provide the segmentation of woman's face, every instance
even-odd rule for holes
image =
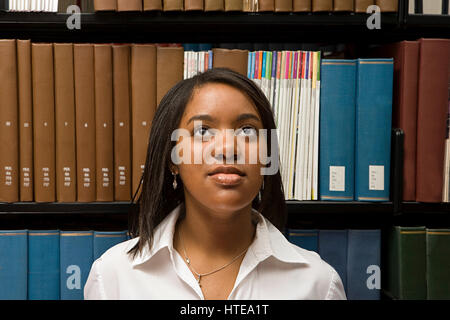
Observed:
[[[250,205],[259,192],[263,179],[259,157],[259,148],[266,148],[265,140],[259,145],[259,130],[264,128],[260,115],[249,97],[234,87],[224,84],[213,84],[205,85],[195,90],[192,97],[185,110],[180,122],[179,128],[190,134],[177,141],[178,155],[190,160],[175,166],[173,171],[178,172],[184,185],[186,201],[192,200],[215,212],[225,213],[238,210]]]

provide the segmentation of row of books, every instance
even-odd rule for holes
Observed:
[[[445,15],[450,15],[449,7],[450,9],[450,0],[408,0],[408,14],[422,14]]]
[[[292,229],[288,229],[286,233],[289,241],[305,249],[317,252],[323,260],[330,264],[338,273],[343,283],[348,300],[379,300],[380,296],[382,276],[381,265],[381,230],[377,229],[373,230],[359,230],[355,229],[341,230]]]
[[[385,287],[392,297],[398,299],[450,299],[450,229],[431,229],[424,226],[412,227],[406,227],[396,226],[391,228],[388,236],[386,262],[385,282]]]
[[[49,230],[9,230],[0,232],[0,300],[83,300],[83,290],[93,262],[114,245],[129,239],[127,231],[114,232],[96,231],[71,231]]]
[[[77,5],[84,12],[94,12],[94,5],[93,0],[0,0],[0,11],[4,10],[12,12],[55,12],[66,13],[69,6],[73,5]]]

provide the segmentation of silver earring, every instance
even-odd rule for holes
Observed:
[[[172,173],[172,174],[174,178],[173,185],[173,189],[176,190],[177,188],[177,182],[176,178],[177,174],[176,173]]]
[[[262,200],[262,192],[264,189],[264,180],[263,180],[261,189],[259,190],[258,197],[259,202],[263,201]]]

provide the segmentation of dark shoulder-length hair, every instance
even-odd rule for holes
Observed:
[[[264,94],[253,81],[238,73],[226,68],[214,68],[188,79],[182,80],[172,87],[162,99],[156,111],[152,124],[147,151],[145,167],[142,179],[142,191],[137,202],[138,212],[130,217],[129,231],[132,238],[139,236],[139,241],[128,253],[134,257],[147,245],[151,248],[153,240],[153,233],[158,224],[175,208],[184,201],[183,187],[178,187],[175,191],[172,186],[173,178],[169,166],[171,162],[171,152],[176,142],[171,141],[171,135],[179,126],[183,114],[188,103],[193,95],[194,90],[211,83],[227,84],[239,90],[248,96],[254,104],[260,115],[264,129],[275,129],[276,127],[270,103]],[[275,175],[264,175],[264,187],[261,194],[261,201],[256,197],[252,203],[252,207],[257,210],[282,232],[285,226],[287,213],[283,188],[279,169]],[[270,153],[272,143],[275,143],[278,150],[278,141],[272,141],[271,134],[267,134],[268,142],[268,149]],[[179,186],[183,186],[181,179],[178,179]]]

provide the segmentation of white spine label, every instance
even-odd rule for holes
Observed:
[[[345,191],[345,166],[330,166],[329,188],[330,191]]]
[[[384,190],[384,166],[374,165],[369,165],[369,190],[373,190],[382,191]]]

